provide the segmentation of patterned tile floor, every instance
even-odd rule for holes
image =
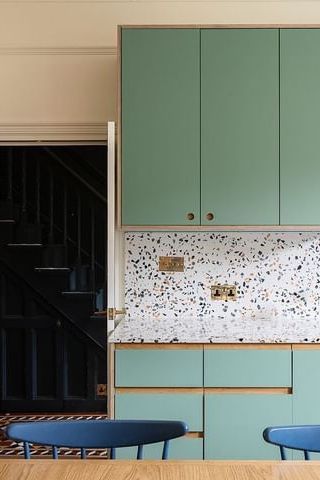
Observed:
[[[96,421],[107,419],[107,415],[103,414],[76,414],[78,415],[69,414],[8,414],[0,415],[0,456],[16,456],[20,457],[23,456],[23,448],[21,444],[18,444],[9,440],[5,436],[4,429],[9,423],[18,422],[49,420],[98,420]],[[31,454],[42,457],[47,456],[51,456],[51,449],[46,447],[38,446],[33,446],[31,449]],[[59,455],[77,458],[80,454],[79,450],[63,448],[60,448]],[[87,451],[88,457],[106,457],[107,453],[106,449],[96,449]]]

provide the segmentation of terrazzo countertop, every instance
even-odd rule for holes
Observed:
[[[158,319],[154,318],[141,319],[135,318],[123,319],[109,336],[109,342],[114,343],[220,343],[320,343],[320,320],[315,318],[262,317],[236,319],[227,317],[191,318]]]

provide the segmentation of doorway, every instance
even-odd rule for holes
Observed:
[[[105,145],[80,145],[54,146],[0,146],[0,324],[1,330],[0,357],[0,414],[25,413],[39,415],[52,412],[59,414],[106,414],[107,408],[106,386],[107,380],[107,336],[106,318],[102,313],[107,309],[107,154]]]

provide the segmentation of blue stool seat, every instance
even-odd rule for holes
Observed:
[[[86,448],[111,448],[111,458],[115,458],[115,448],[137,446],[137,459],[142,459],[144,445],[153,443],[164,442],[162,454],[162,459],[168,459],[169,440],[183,436],[187,433],[188,427],[184,422],[176,421],[119,420],[96,420],[74,421],[45,421],[18,423],[11,423],[6,429],[7,438],[24,443],[24,454],[26,459],[30,459],[30,443],[41,445],[51,446],[53,458],[58,459],[58,447],[80,448],[81,452],[81,458],[86,458]]]
[[[263,433],[263,437],[266,442],[279,446],[280,448],[281,459],[286,460],[285,448],[303,451],[304,453],[305,460],[310,460],[309,452],[320,452],[320,425],[303,425],[299,426],[278,426],[266,428]]]

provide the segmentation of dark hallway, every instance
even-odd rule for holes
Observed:
[[[52,147],[0,147],[0,322],[1,330],[0,409],[2,413],[23,412],[35,413],[50,412],[106,412],[106,398],[104,390],[106,382],[106,331],[105,318],[96,314],[106,308],[106,160],[107,152],[104,146],[56,146]]]

